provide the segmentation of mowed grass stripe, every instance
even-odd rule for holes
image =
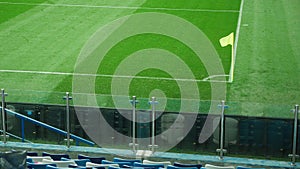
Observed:
[[[90,8],[95,8],[114,9],[131,9],[136,10],[140,9],[145,10],[150,10],[169,11],[179,11],[198,12],[219,12],[224,13],[231,12],[236,13],[240,12],[238,10],[234,10],[218,9],[217,10],[211,9],[197,9],[179,8],[168,8],[150,7],[141,7],[123,6],[117,6],[99,5],[95,5],[77,4],[63,4],[55,3],[57,4],[41,3],[37,3],[11,2],[0,2],[0,4],[15,5],[37,6],[56,7],[71,7]]]
[[[76,59],[81,48],[88,38],[100,27],[122,16],[136,12],[146,12],[146,10],[112,9],[76,8],[76,9],[70,7],[64,8],[37,6],[30,10],[11,19],[0,25],[4,31],[0,38],[7,39],[0,56],[4,56],[5,62],[0,63],[1,69],[42,71],[55,72],[63,72],[72,73]],[[191,11],[163,11],[186,19],[200,28],[206,33],[220,52],[225,58],[227,54],[227,49],[219,47],[218,39],[229,31],[235,30],[237,21],[238,13],[193,12]],[[69,91],[72,86],[72,78],[68,77],[64,77],[59,79],[44,78],[38,79],[38,77],[30,81],[26,80],[26,86],[32,86],[32,90],[38,89],[38,91],[46,91],[50,90],[54,92],[58,92]],[[141,84],[147,83],[150,90],[152,86],[158,86],[159,82],[149,82],[149,80],[141,79],[134,82],[136,83],[133,85],[139,87],[133,92],[144,96],[148,96]],[[97,86],[96,91],[100,94],[109,94],[110,85],[110,80],[108,77],[107,83],[103,83],[104,79],[99,79],[99,83],[104,84]],[[210,89],[209,84],[199,84],[201,91],[201,98],[209,99],[209,93]],[[2,82],[1,87],[13,89],[15,81],[8,78],[7,82]],[[14,38],[9,39],[7,32],[13,32]],[[22,75],[16,75],[15,79],[23,79]],[[165,92],[169,93],[173,93],[172,88]],[[43,84],[47,83],[52,87],[43,86]],[[110,67],[112,72],[116,67]],[[45,83],[42,83],[37,80],[44,80]],[[118,52],[114,53],[112,50],[112,55],[116,55]],[[217,23],[222,23],[221,28]],[[145,7],[150,3],[144,3]],[[32,19],[30,15],[37,17]],[[168,97],[179,97],[171,95]],[[169,83],[164,83],[166,87]],[[15,63],[13,64],[5,64],[7,63]],[[41,86],[34,86],[40,84]],[[35,25],[33,29],[32,25]],[[17,82],[23,81],[19,80]]]
[[[147,0],[143,5],[143,7],[158,8],[156,7],[167,8],[176,8],[183,9],[181,8],[192,9],[205,9],[224,10],[238,10],[239,8],[239,6],[240,0],[191,0],[187,1],[183,0],[172,0],[174,1],[166,0],[159,0],[161,1],[153,0]]]
[[[40,71],[52,71],[73,72],[77,57],[83,45],[96,30],[103,25],[123,15],[131,14],[135,10],[98,10],[86,8],[80,8],[76,9],[68,8],[58,8],[39,6],[27,10],[23,13],[19,13],[13,18],[9,17],[8,20],[0,25],[0,40],[2,42],[0,49],[1,60],[0,65],[1,69],[37,70]],[[2,79],[0,83],[1,88],[9,89],[15,89],[39,91],[71,91],[72,87],[72,79],[59,76],[24,76],[24,74],[8,74],[1,73]],[[140,4],[137,0],[135,4]],[[22,9],[22,6],[17,7]],[[49,100],[51,103],[53,100]],[[47,98],[41,99],[46,100]]]
[[[81,49],[90,36],[101,26],[115,19],[120,16],[131,14],[134,10],[109,10],[78,9],[64,8],[40,7],[36,7],[24,13],[19,15],[0,25],[1,30],[0,35],[1,42],[6,42],[1,45],[0,53],[2,61],[0,64],[1,69],[14,69],[27,70],[50,71],[72,72],[78,55]],[[8,63],[15,63],[13,64],[6,64]]]
[[[299,103],[300,97],[300,78],[299,63],[300,63],[299,50],[294,50],[299,47],[299,31],[300,23],[297,21],[299,17],[299,1],[295,0],[287,1],[276,1],[268,0],[264,1],[255,0],[245,2],[242,25],[239,41],[239,47],[237,54],[235,77],[235,82],[230,85],[229,96],[229,101],[235,102],[240,106],[241,115],[252,116],[277,117],[290,117],[288,106],[292,108],[294,104]]]
[[[23,30],[16,32],[15,37],[12,37],[6,33],[15,30],[7,29],[2,35],[6,44],[13,44],[11,49],[5,45],[2,47],[6,47],[6,53],[3,53],[4,59],[8,60],[1,63],[5,63],[12,62],[16,64],[6,64],[0,65],[2,69],[13,69],[17,66],[20,70],[55,71],[71,72],[73,68],[75,60],[81,48],[88,36],[86,32],[92,33],[89,29],[92,23],[88,24],[82,20],[77,20],[81,17],[73,17],[77,13],[72,10],[72,11],[61,12],[61,10],[50,10],[44,11],[48,13],[40,16],[33,20],[28,19],[21,25],[26,25],[25,28],[20,26],[12,29]],[[213,36],[213,40],[219,47],[218,41],[221,35],[216,35],[213,31],[209,34]],[[52,63],[52,67],[48,67],[48,63]],[[85,11],[76,15],[80,15],[87,12]],[[47,60],[47,62],[43,64],[43,60]],[[67,15],[67,13],[71,13],[72,15]],[[87,15],[83,15],[82,19]],[[192,14],[190,18],[194,18]],[[79,26],[78,22],[82,22]],[[38,25],[33,27],[30,25]],[[36,34],[40,32],[40,36]],[[32,63],[29,65],[25,64],[27,63]],[[14,58],[17,60],[10,60]],[[215,29],[209,29],[213,30],[218,31]],[[190,21],[194,23],[194,20]],[[40,22],[36,24],[32,23]]]
[[[24,13],[32,8],[34,8],[34,6],[25,6],[19,7],[15,5],[8,5],[0,4],[0,23],[2,23],[9,20],[10,19],[15,17],[19,15],[20,14]],[[43,3],[45,1],[42,1],[38,3]],[[39,2],[35,2],[37,3]],[[4,16],[6,17],[3,17]]]

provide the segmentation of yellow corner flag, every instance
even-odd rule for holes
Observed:
[[[224,37],[219,40],[220,43],[222,47],[224,47],[228,45],[233,45],[234,37],[234,33],[233,32],[229,34],[229,35]]]
[[[224,47],[228,45],[231,45],[231,65],[229,75],[229,82],[231,83],[233,82],[234,70],[235,59],[234,56],[234,45],[233,47],[234,41],[234,34],[233,32],[231,33],[227,36],[224,37],[219,40],[220,43],[222,47]]]

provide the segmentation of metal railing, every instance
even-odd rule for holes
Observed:
[[[21,120],[21,139],[23,143],[25,140],[25,121],[27,121],[31,123],[42,127],[55,132],[66,137],[67,142],[67,146],[69,149],[71,139],[73,139],[76,141],[76,145],[79,145],[79,142],[81,142],[91,146],[93,146],[96,144],[91,141],[85,139],[70,133],[70,129],[71,128],[67,127],[67,131],[64,131],[60,129],[47,124],[34,119],[21,114],[8,109],[2,107],[5,107],[5,96],[7,96],[7,95],[4,91],[4,89],[1,90],[2,94],[2,106],[0,107],[2,114],[2,124],[3,142],[5,143],[7,142],[7,138],[6,133],[7,135],[6,128],[6,121],[5,116],[6,118],[6,113],[8,113]],[[70,116],[68,115],[69,113],[69,101],[71,97],[70,97],[68,91],[66,94],[67,106],[66,104],[67,110],[67,126],[71,125],[70,124],[70,119],[69,121]]]
[[[11,110],[7,109],[2,109],[2,107],[5,107],[5,98],[7,95],[2,88],[1,92],[2,98],[2,106],[0,107],[1,111],[2,119],[1,118],[2,124],[3,142],[6,143],[6,135],[8,135],[6,128],[6,123],[5,119],[6,113],[8,113],[21,120],[21,125],[21,138],[24,143],[25,140],[25,120],[33,124],[38,125],[47,129],[55,132],[66,137],[67,143],[67,147],[70,147],[70,140],[73,139],[76,141],[76,146],[80,142],[93,146],[95,145],[95,143],[70,133],[70,110],[69,106],[71,98],[68,92],[64,98],[66,101],[66,121],[65,123],[67,132],[47,124],[26,116]],[[216,150],[219,152],[219,156],[220,160],[222,160],[226,151],[224,147],[224,141],[226,133],[225,130],[225,109],[229,106],[225,105],[225,101],[221,101],[221,103],[219,106],[221,109],[217,116],[221,117],[220,118],[220,137],[218,138],[218,142],[220,147]],[[299,106],[296,104],[293,110],[294,115],[293,122],[292,151],[289,157],[291,157],[291,165],[296,165],[296,158],[300,156],[297,155],[297,146],[298,124],[298,120]],[[131,130],[132,136],[132,143],[129,144],[132,146],[132,150],[135,154],[139,149],[139,143],[136,135],[137,131],[136,120],[136,111],[137,111],[136,107],[139,102],[135,96],[133,96],[131,101],[132,107],[132,121],[131,119],[132,126]],[[151,110],[152,121],[152,127],[150,128],[151,138],[152,138],[149,146],[150,150],[150,154],[155,154],[155,149],[159,146],[156,145],[154,137],[156,129],[155,119],[156,115],[156,104],[159,104],[153,96],[149,102]]]

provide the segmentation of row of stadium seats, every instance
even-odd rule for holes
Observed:
[[[113,158],[111,162],[104,157],[95,157],[79,154],[76,159],[72,159],[68,154],[55,154],[51,153],[43,152],[40,157],[37,152],[27,152],[27,156],[26,160],[28,169],[65,169],[69,168],[86,169],[124,169],[128,168],[145,169],[249,169],[248,167],[236,166],[238,167],[230,166],[218,166],[210,164],[205,164],[205,165],[194,163],[195,164],[190,164],[178,162],[162,161],[155,161],[135,159],[127,159],[116,157]]]

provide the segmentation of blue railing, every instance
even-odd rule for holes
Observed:
[[[12,111],[8,109],[5,109],[7,113],[8,113],[15,116],[15,117],[20,119],[21,121],[21,138],[23,143],[25,140],[25,121],[27,121],[33,124],[38,125],[45,128],[55,132],[61,135],[66,136],[67,136],[68,133],[67,132],[52,126],[34,119],[31,118],[16,112]],[[90,141],[80,137],[73,134],[70,134],[70,138],[74,140],[75,140],[77,146],[81,142],[87,144],[91,146],[93,146],[96,144]],[[2,107],[0,107],[0,110],[2,110]]]
[[[6,133],[7,135],[13,138],[18,139],[23,141],[21,142],[33,143],[31,141],[27,140],[24,138],[22,138],[11,133],[7,132]],[[1,133],[3,133],[3,130],[0,130]]]

